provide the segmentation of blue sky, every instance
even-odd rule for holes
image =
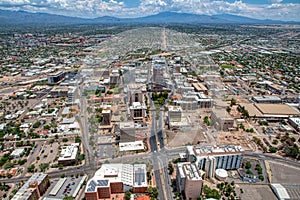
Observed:
[[[216,14],[231,14],[261,19],[269,19],[289,21],[300,21],[300,0],[0,0],[0,9],[13,10],[22,10],[30,12],[40,12],[70,16],[75,16],[80,17],[91,18],[103,16],[128,17],[140,17],[160,13],[158,12],[172,11],[188,13],[213,15]]]

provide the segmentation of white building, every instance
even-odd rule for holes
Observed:
[[[182,113],[182,108],[179,106],[169,106],[168,109],[168,118],[169,122],[179,122],[181,121]]]
[[[25,149],[23,148],[17,148],[19,149],[15,149],[10,155],[14,157],[15,158],[19,158],[25,153]]]
[[[78,151],[79,145],[78,143],[74,143],[69,146],[64,146],[61,151],[60,156],[58,159],[58,164],[69,165],[73,164],[77,162]]]
[[[225,146],[215,147],[209,146],[199,147],[191,146],[187,146],[186,156],[188,162],[191,162],[196,164],[199,170],[203,170],[207,172],[206,173],[207,178],[212,178],[215,174],[215,170],[218,169],[224,169],[228,170],[237,169],[241,167],[244,150],[241,146],[227,145]]]

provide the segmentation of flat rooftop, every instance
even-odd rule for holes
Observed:
[[[119,143],[119,150],[120,152],[125,151],[131,151],[140,150],[144,150],[144,146],[143,141],[136,141],[134,142],[125,142]]]
[[[288,105],[286,104],[255,104],[255,107],[258,108],[261,113],[267,115],[273,115],[271,114],[278,115],[296,115],[300,113]]]

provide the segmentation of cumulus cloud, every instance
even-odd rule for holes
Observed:
[[[58,14],[85,17],[95,17],[107,15],[121,17],[135,17],[144,16],[166,11],[171,11],[192,13],[213,15],[214,14],[221,14],[225,13],[245,16],[262,19],[267,19],[265,18],[280,20],[299,20],[300,3],[282,3],[282,0],[269,0],[270,4],[253,4],[245,3],[241,0],[237,0],[233,2],[229,2],[225,0],[141,0],[139,7],[128,8],[123,1],[111,0],[0,0],[0,8],[25,10],[32,12],[46,12]]]

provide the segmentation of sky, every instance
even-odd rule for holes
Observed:
[[[244,16],[259,19],[268,19],[288,21],[300,21],[300,0],[0,0],[0,9],[11,10],[21,10],[31,12],[39,12],[87,18],[92,18],[104,16],[111,16],[125,18],[139,17],[151,15],[166,11],[170,11],[186,13],[201,14],[213,15],[218,14],[230,14]]]

